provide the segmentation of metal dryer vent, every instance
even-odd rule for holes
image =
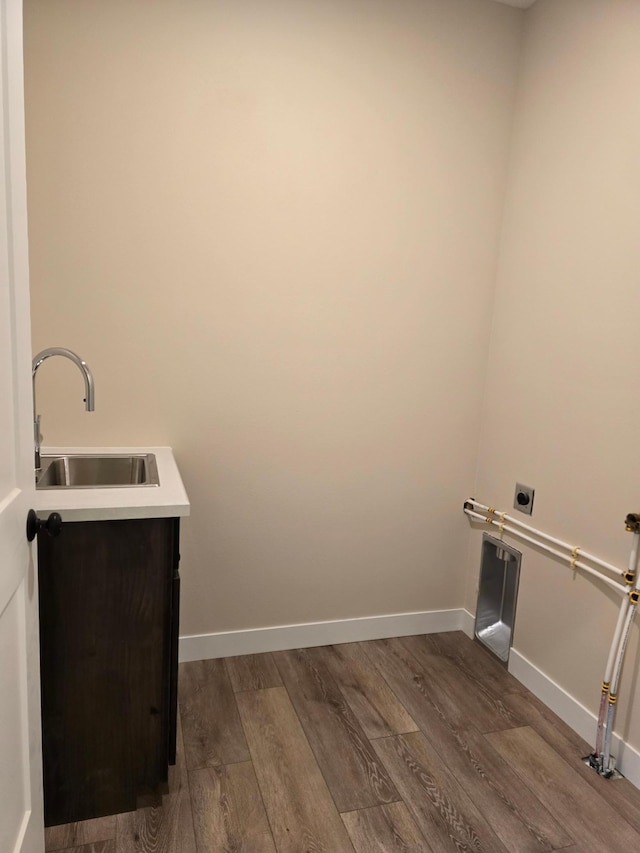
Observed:
[[[522,553],[486,533],[484,533],[482,545],[480,577],[475,624],[475,637],[503,662],[508,660],[512,641]]]

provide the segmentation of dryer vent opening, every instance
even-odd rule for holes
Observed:
[[[484,534],[482,544],[480,578],[476,612],[475,635],[491,652],[504,662],[508,660],[512,642],[522,553],[488,534]]]

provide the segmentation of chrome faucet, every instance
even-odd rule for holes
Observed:
[[[36,373],[44,361],[52,356],[62,356],[71,360],[82,372],[85,385],[85,396],[84,400],[86,411],[94,411],[94,383],[92,374],[86,362],[74,352],[68,349],[59,347],[51,347],[42,351],[35,356],[32,363],[32,370],[34,429],[34,448],[36,477],[41,468],[41,462],[40,453],[42,437],[40,430],[40,415],[37,415],[35,385]]]

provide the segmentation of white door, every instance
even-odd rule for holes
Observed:
[[[22,33],[22,0],[0,0],[0,551],[0,851],[10,853],[40,853],[44,849],[42,785],[36,547],[27,543],[25,532],[26,517],[34,498],[31,386],[31,364],[27,240]]]

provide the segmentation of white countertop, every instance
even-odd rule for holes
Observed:
[[[68,488],[36,490],[35,509],[39,514],[56,511],[62,516],[63,521],[81,521],[171,517],[189,516],[190,506],[172,451],[171,447],[78,447],[72,448],[42,447],[42,455],[93,454],[134,454],[153,453],[156,457],[160,485],[119,488]]]

